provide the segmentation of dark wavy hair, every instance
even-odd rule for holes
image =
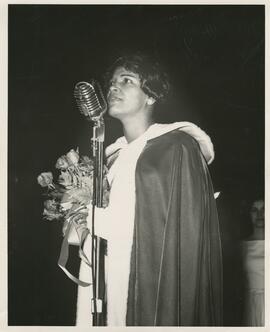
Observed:
[[[145,94],[153,98],[158,102],[165,101],[169,93],[170,87],[168,77],[166,73],[157,60],[150,56],[139,53],[134,54],[122,56],[116,59],[116,61],[112,64],[104,75],[105,87],[108,92],[110,81],[114,72],[117,68],[122,67],[131,72],[138,74],[141,82],[141,87]]]

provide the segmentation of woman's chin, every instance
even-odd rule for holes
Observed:
[[[121,113],[117,108],[112,106],[112,107],[109,108],[108,113],[111,117],[118,119],[122,118],[121,117]]]

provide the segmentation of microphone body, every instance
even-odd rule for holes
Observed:
[[[103,116],[107,109],[107,104],[99,83],[93,79],[89,83],[84,81],[76,83],[74,90],[74,95],[79,111],[91,121],[99,121]]]

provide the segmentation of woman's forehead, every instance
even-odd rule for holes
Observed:
[[[260,208],[264,207],[264,201],[262,200],[259,200],[255,201],[252,205],[253,209],[254,208],[262,209]]]
[[[139,78],[139,75],[136,73],[132,71],[127,69],[124,67],[117,67],[114,71],[112,77],[114,78],[124,76],[130,76],[136,78],[140,79]]]

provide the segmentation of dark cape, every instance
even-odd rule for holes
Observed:
[[[168,133],[148,141],[137,162],[136,175],[136,205],[134,229],[134,237],[131,258],[129,288],[126,321],[126,326],[222,326],[222,261],[219,223],[211,180],[206,162],[201,152],[197,141],[187,134],[177,130]]]

